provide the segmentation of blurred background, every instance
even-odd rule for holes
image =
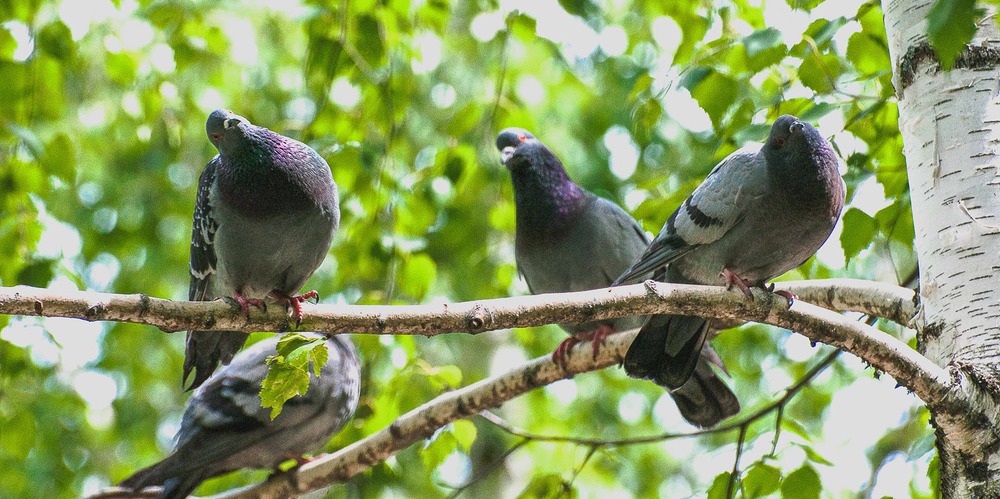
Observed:
[[[327,303],[400,304],[469,300],[527,294],[513,261],[514,206],[510,181],[492,141],[501,128],[526,127],[558,154],[577,183],[626,207],[652,234],[720,159],[747,142],[763,140],[774,117],[788,112],[813,123],[838,148],[850,207],[821,253],[784,280],[846,276],[900,283],[914,273],[913,227],[880,3],[855,0],[678,0],[384,1],[6,0],[0,9],[0,284],[147,294],[174,299],[187,298],[190,227],[197,177],[215,151],[205,136],[204,120],[214,108],[227,107],[257,124],[309,143],[328,160],[341,193],[342,224],[329,257],[307,285]],[[169,452],[186,396],[179,385],[184,337],[137,325],[0,316],[0,497],[76,497],[115,483]],[[505,455],[520,440],[477,417],[456,423],[329,493],[331,497],[539,497],[722,497],[736,452],[737,432],[596,450],[575,444],[531,442]],[[741,458],[742,497],[932,497],[937,464],[927,412],[904,390],[845,353],[790,402],[777,424],[773,413],[750,426]],[[426,338],[354,335],[364,359],[363,398],[355,420],[327,445],[334,450],[385,427],[397,416],[445,391],[510,369],[527,359],[549,354],[566,333],[552,327]],[[660,388],[612,368],[542,388],[508,403],[496,414],[535,433],[613,439],[692,430]],[[780,396],[831,349],[772,326],[748,325],[723,333],[716,341],[746,416]],[[261,480],[267,472],[242,472],[205,483],[200,494]],[[879,325],[913,344],[913,332]]]

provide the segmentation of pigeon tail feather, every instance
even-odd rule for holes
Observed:
[[[632,377],[651,380],[662,386],[671,389],[679,388],[688,381],[698,362],[702,348],[707,337],[708,321],[700,317],[673,315],[655,315],[650,317],[643,326],[627,352],[624,361],[624,367],[627,374]]]
[[[228,365],[232,360],[235,354],[241,349],[247,338],[247,334],[239,331],[190,331],[187,338],[182,381],[186,382],[193,369],[195,373],[193,381],[185,390],[193,390],[205,382],[220,364]]]
[[[680,387],[670,392],[678,408],[685,420],[701,428],[713,427],[724,419],[739,413],[740,409],[740,404],[736,396],[729,388],[716,374],[708,361],[703,360],[698,363],[690,379]],[[710,347],[706,347],[705,352],[714,351]]]

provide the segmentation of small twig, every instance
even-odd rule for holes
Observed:
[[[727,485],[726,497],[731,498],[735,497],[735,493],[736,485],[738,481],[740,460],[745,442],[748,426],[742,425],[740,428],[737,442],[737,446],[735,454],[733,467]]]

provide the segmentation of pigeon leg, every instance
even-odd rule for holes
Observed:
[[[313,303],[318,303],[319,299],[319,294],[315,289],[302,294],[293,296],[284,294],[273,290],[269,295],[277,300],[287,303],[291,308],[290,312],[291,316],[296,320],[296,328],[301,323],[302,311],[301,303],[307,300],[312,299],[316,301]]]
[[[573,346],[581,342],[581,339],[574,335],[571,336],[562,341],[555,350],[552,355],[552,360],[565,371],[567,368],[567,360],[566,358]]]
[[[578,336],[581,340],[590,340],[592,343],[593,355],[593,359],[596,359],[600,349],[604,344],[607,337],[616,332],[614,328],[606,324],[602,324],[592,331]]]
[[[721,274],[726,279],[726,289],[731,290],[734,285],[742,291],[745,295],[748,298],[752,301],[754,296],[750,293],[751,283],[737,275],[737,274],[728,268],[724,268]]]
[[[766,286],[762,283],[758,285],[758,287],[768,292],[776,294],[785,298],[788,300],[788,306],[791,307],[794,301],[798,299],[798,296],[786,290],[775,290],[775,284],[771,283]]]
[[[249,307],[252,306],[259,308],[262,310],[266,311],[266,304],[262,299],[256,298],[247,298],[240,292],[236,292],[232,298],[240,307],[242,314],[249,320]]]
[[[603,324],[592,331],[572,335],[568,338],[561,342],[554,352],[552,357],[554,362],[565,370],[567,363],[566,357],[573,346],[584,341],[591,341],[593,350],[593,358],[596,359],[600,348],[605,342],[606,337],[616,332],[613,327]]]

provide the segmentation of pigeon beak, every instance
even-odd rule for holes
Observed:
[[[512,156],[514,155],[515,147],[511,146],[506,146],[508,147],[503,148],[501,152],[501,163],[505,165]]]
[[[801,121],[796,121],[791,124],[789,128],[789,132],[793,134],[798,133],[799,133],[804,129],[804,125]]]
[[[236,126],[241,122],[239,118],[227,118],[223,123],[223,129],[228,130]]]

